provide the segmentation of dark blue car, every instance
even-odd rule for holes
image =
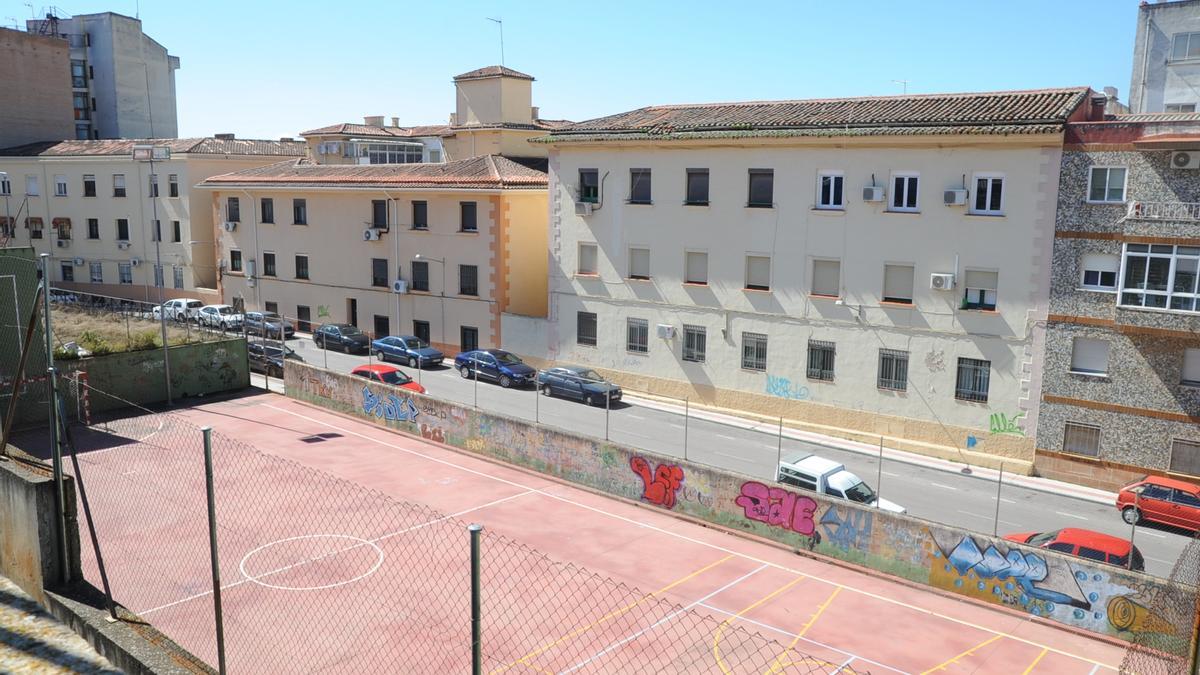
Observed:
[[[478,378],[495,381],[505,388],[514,386],[523,387],[533,383],[536,375],[535,369],[523,363],[519,357],[507,351],[495,349],[466,351],[455,356],[455,367],[464,379]]]
[[[539,374],[538,381],[541,392],[548,396],[559,396],[576,399],[589,405],[608,405],[621,399],[622,393],[620,387],[604,379],[592,369],[581,366],[568,365],[553,367]]]
[[[406,364],[414,368],[441,365],[444,359],[444,354],[419,338],[409,335],[402,336],[390,336],[374,340],[371,344],[371,352],[382,361],[393,361]]]

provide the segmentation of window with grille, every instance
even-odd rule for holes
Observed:
[[[627,351],[642,354],[648,353],[648,321],[644,319],[630,318],[627,321]]]
[[[230,272],[241,272],[243,268],[242,255],[241,250],[230,250]]]
[[[742,332],[742,369],[764,371],[766,370],[767,349],[768,337],[763,334]]]
[[[589,346],[597,346],[597,314],[590,312],[582,312],[577,312],[577,344]]]
[[[68,192],[67,177],[64,175],[57,175],[54,177],[55,183],[55,196],[65,197],[68,196]]]
[[[305,280],[309,279],[309,261],[307,255],[295,255],[295,278]]]
[[[907,391],[907,374],[909,354],[906,350],[879,349],[879,358],[877,388],[896,391]]]
[[[420,230],[428,229],[428,202],[423,200],[412,201],[412,228]]]
[[[184,268],[181,266],[173,266],[173,284],[175,289],[184,289]]]
[[[1195,476],[1200,476],[1200,442],[1181,439],[1174,439],[1171,449],[1170,471]]]
[[[299,225],[303,225],[307,224],[307,208],[306,199],[293,199],[293,223]]]
[[[93,283],[103,283],[103,264],[100,262],[91,262],[89,265],[90,281]]]
[[[130,239],[129,232],[129,223],[128,219],[120,218],[116,220],[117,239],[120,241],[127,241]]]
[[[1100,426],[1068,422],[1065,425],[1063,445],[1063,452],[1098,458],[1100,446]]]
[[[276,257],[274,253],[270,252],[264,252],[263,257],[263,276],[269,276],[273,277],[276,276]]]
[[[428,267],[429,263],[422,261],[415,261],[411,263],[412,271],[411,288],[415,291],[422,291],[427,292],[430,290],[429,283],[429,274]]]
[[[835,343],[827,341],[809,340],[808,347],[807,378],[825,381],[833,381],[836,350]]]
[[[478,267],[475,265],[460,265],[459,268],[460,295],[474,296],[478,296],[479,292],[478,287]]]
[[[629,202],[632,204],[652,204],[651,186],[651,169],[630,169],[630,195]]]
[[[164,267],[160,264],[156,264],[153,266],[154,282],[155,287],[164,287]]]
[[[228,221],[239,222],[240,220],[240,198],[232,197],[227,198],[226,217]]]
[[[261,198],[260,202],[261,218],[261,223],[274,224],[274,209],[273,198]]]
[[[113,174],[113,197],[126,197],[127,194],[125,176],[122,174]]]
[[[70,262],[63,262],[60,264],[61,276],[61,280],[65,282],[74,282],[73,264]]]
[[[683,352],[682,357],[684,361],[704,363],[706,355],[706,329],[703,327],[685,324],[683,327]]]
[[[149,194],[151,198],[159,197],[159,183],[157,174],[150,174],[148,182]]]
[[[478,328],[469,326],[460,326],[460,351],[472,351],[478,349]]]
[[[96,180],[95,175],[90,174],[86,174],[82,176],[83,182],[83,192],[85,197],[96,197]]]
[[[119,284],[132,284],[132,266],[128,263],[118,263],[119,279]]]
[[[987,402],[990,376],[990,361],[967,358],[959,358],[958,362],[955,399],[976,402]]]
[[[100,236],[99,231],[99,223],[98,219],[92,218],[87,219],[88,235],[88,239],[99,239]]]
[[[169,197],[179,197],[179,189],[178,174],[169,174],[168,179]]]
[[[388,259],[371,258],[372,279],[371,286],[378,287],[386,288],[390,286],[388,271]]]

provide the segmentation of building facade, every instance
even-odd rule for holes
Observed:
[[[73,121],[69,47],[67,42],[55,37],[43,36],[0,27],[0,63],[5,64],[0,70],[0,89],[9,103],[0,108],[0,147],[8,147],[42,140],[75,138],[75,125]]]
[[[985,461],[999,457],[1031,469],[1041,372],[1039,358],[1048,297],[1050,252],[1064,122],[1094,111],[1085,89],[1022,92],[653,107],[571,125],[537,140],[550,148],[550,294],[546,344],[524,346],[534,357],[593,365],[633,389],[803,421],[822,431],[934,454]]]
[[[0,150],[0,196],[0,238],[8,245],[29,246],[52,255],[54,286],[116,297],[152,301],[164,297],[195,296],[217,302],[217,276],[209,193],[196,191],[195,185],[212,175],[278,162],[281,157],[304,156],[304,144],[297,142],[239,140],[228,137],[176,139],[157,141],[109,140],[42,142]],[[151,163],[133,160],[133,145],[148,142],[170,150],[170,159]]]
[[[1143,2],[1139,4],[1133,60],[1129,106],[1132,113],[1185,113],[1196,112],[1200,103],[1200,0],[1183,0],[1151,3]]]
[[[1200,288],[1200,114],[1165,115],[1116,115],[1102,121],[1069,124],[1062,164],[1054,246],[1054,261],[1038,441],[1038,471],[1046,475],[1109,488],[1119,487],[1150,472],[1200,477]]]

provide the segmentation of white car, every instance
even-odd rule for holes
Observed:
[[[199,299],[177,298],[165,302],[160,306],[154,307],[153,312],[154,318],[159,319],[162,315],[167,319],[183,322],[196,319],[199,311],[204,305]]]
[[[196,317],[199,324],[210,327],[226,330],[236,330],[241,328],[244,318],[242,314],[237,312],[232,306],[225,304],[217,304],[213,305],[205,305],[198,310]]]
[[[799,487],[834,497],[856,502],[895,513],[907,513],[905,508],[891,501],[881,498],[863,481],[857,476],[849,471],[840,463],[808,453],[800,452],[782,458],[778,466],[776,478],[778,482]]]

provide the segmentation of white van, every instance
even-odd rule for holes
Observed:
[[[796,453],[785,457],[779,463],[776,480],[781,483],[794,486],[838,498],[846,499],[896,513],[906,513],[906,509],[895,503],[878,497],[874,491],[856,475],[848,471],[840,463],[808,453]]]

